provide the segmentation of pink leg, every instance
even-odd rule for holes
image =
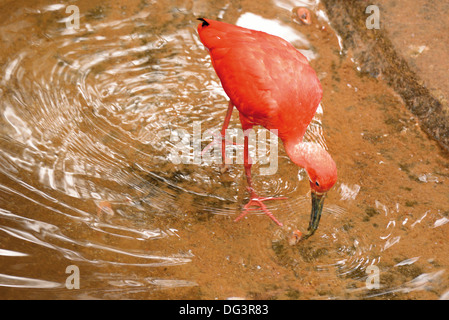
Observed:
[[[263,202],[268,200],[287,199],[286,197],[279,197],[275,198],[271,197],[258,197],[254,190],[252,186],[251,169],[252,164],[249,160],[249,139],[248,137],[250,128],[245,130],[244,134],[244,164],[246,176],[247,177],[248,189],[251,198],[249,202],[245,205],[243,211],[234,221],[236,222],[243,218],[248,212],[261,209],[264,213],[280,226],[284,225],[277,220],[274,216],[268,209]],[[252,206],[258,207],[260,208],[251,208]]]
[[[225,141],[226,129],[228,128],[229,124],[231,118],[234,105],[233,105],[231,101],[229,101],[229,103],[224,123],[223,124],[221,132],[222,142],[222,155],[223,165],[221,171],[223,173],[227,170],[226,151],[226,139]]]

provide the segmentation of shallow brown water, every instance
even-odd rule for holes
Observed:
[[[128,1],[117,2],[79,1],[80,29],[70,30],[66,27],[66,6],[48,1],[15,1],[2,5],[0,31],[2,42],[0,78],[0,298],[53,298],[222,299],[238,297],[249,299],[336,299],[365,298],[435,299],[448,297],[449,160],[436,144],[426,136],[396,94],[382,82],[360,73],[349,52],[343,52],[320,4],[304,2],[315,14],[311,26],[298,25],[291,17],[291,1],[224,1]],[[274,32],[290,41],[310,59],[321,80],[324,91],[322,107],[305,138],[326,145],[338,165],[339,181],[329,194],[318,231],[311,239],[290,247],[287,240],[294,229],[306,229],[310,209],[309,188],[303,172],[290,162],[280,144],[278,169],[273,175],[260,175],[263,164],[253,165],[254,185],[262,196],[285,196],[289,199],[268,203],[270,209],[285,225],[281,228],[263,215],[253,214],[239,223],[232,222],[248,199],[242,164],[232,164],[228,173],[220,174],[218,164],[194,163],[193,145],[183,163],[174,164],[178,133],[195,134],[195,125],[200,124],[203,136],[206,130],[220,130],[228,102],[196,33],[197,17],[219,18],[227,22]],[[79,268],[80,289],[68,289],[66,267],[74,265]],[[380,289],[366,287],[367,267],[378,266]],[[240,128],[236,112],[230,127]]]

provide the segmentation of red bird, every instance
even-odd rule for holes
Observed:
[[[255,125],[260,125],[269,130],[276,129],[279,137],[283,142],[285,150],[292,162],[306,170],[310,181],[312,204],[312,211],[306,238],[312,235],[318,227],[326,192],[334,185],[337,179],[337,171],[335,163],[327,151],[317,144],[303,141],[303,136],[317,109],[322,97],[322,88],[314,70],[310,66],[307,59],[289,43],[281,38],[262,32],[208,19],[199,18],[202,22],[198,25],[198,33],[201,41],[209,51],[213,67],[221,81],[224,90],[230,99],[229,105],[221,133],[222,139],[222,155],[224,160],[225,142],[224,138],[234,106],[238,109],[241,124],[244,131],[244,166],[251,197],[249,203],[245,205],[243,212],[235,221],[239,220],[248,213],[252,206],[260,207],[278,225],[283,226],[262,203],[267,200],[280,199],[259,197],[252,186],[251,173],[251,165],[248,155],[248,140],[249,130]]]

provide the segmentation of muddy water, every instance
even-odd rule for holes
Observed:
[[[449,284],[448,230],[449,212],[449,158],[421,131],[415,118],[407,111],[399,97],[382,82],[361,73],[350,52],[343,52],[338,38],[329,25],[321,4],[310,1],[302,3],[314,12],[311,26],[300,25],[290,14],[295,3],[288,1],[215,1],[126,1],[117,2],[77,1],[80,18],[79,29],[67,28],[66,5],[44,1],[13,1],[1,7],[0,102],[0,298],[49,298],[225,299],[233,296],[249,299],[392,299],[436,299],[448,296]],[[260,174],[267,164],[260,161],[253,164],[254,185],[262,196],[286,196],[288,200],[268,202],[269,208],[285,225],[281,228],[257,211],[238,223],[232,222],[248,199],[243,168],[236,157],[228,172],[221,175],[219,165],[198,158],[197,146],[189,144],[195,132],[204,138],[199,149],[208,146],[223,120],[228,102],[196,33],[197,17],[219,18],[227,22],[269,31],[288,39],[309,58],[324,87],[323,103],[306,137],[327,147],[338,165],[339,181],[327,197],[320,227],[314,237],[293,247],[287,241],[294,229],[306,230],[310,208],[310,195],[303,171],[292,165],[279,143],[277,171],[269,175]],[[368,271],[378,271],[378,288],[367,286]],[[238,131],[238,118],[235,112],[230,126]],[[73,287],[79,274],[79,288]]]

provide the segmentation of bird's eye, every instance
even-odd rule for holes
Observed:
[[[317,181],[315,182],[316,186],[320,187],[319,186],[319,183]]]

